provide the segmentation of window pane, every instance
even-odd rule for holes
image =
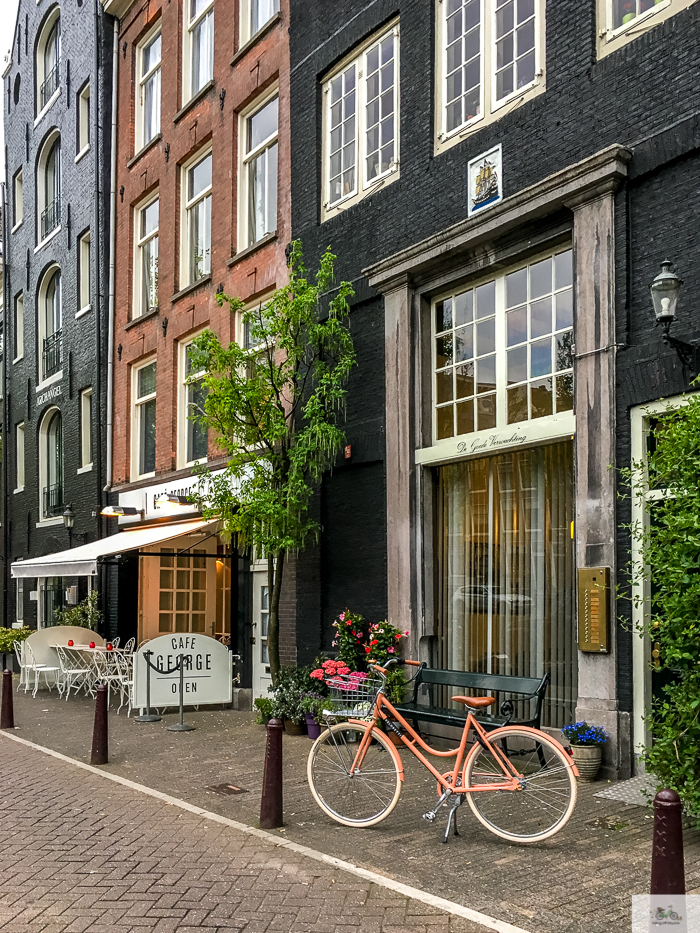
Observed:
[[[158,307],[158,295],[157,291],[158,277],[158,235],[148,240],[141,248],[141,283],[142,289],[140,310],[142,314]]]
[[[453,396],[453,384],[452,369],[436,373],[436,400],[438,404],[447,402],[452,400]]]
[[[195,281],[210,272],[211,250],[211,194],[189,209],[190,221],[190,280]]]
[[[554,258],[555,282],[555,288],[558,289],[572,285],[572,253],[570,250],[559,254]]]
[[[552,399],[552,379],[548,378],[537,382],[531,383],[531,418],[544,417],[553,414]]]
[[[454,299],[455,315],[455,325],[458,326],[472,321],[473,315],[473,291],[469,291],[456,295]]]
[[[527,311],[526,307],[521,307],[509,312],[506,317],[507,337],[507,345],[511,347],[527,340]]]
[[[187,434],[187,462],[206,459],[207,453],[208,432],[206,426],[193,418],[204,414],[204,405],[208,394],[203,382],[199,381],[188,386],[188,413]]]
[[[452,326],[452,299],[447,299],[436,304],[436,332],[439,333],[448,329]]]
[[[477,360],[477,393],[483,393],[496,389],[496,376],[495,355]]]
[[[462,362],[470,359],[474,356],[473,337],[473,325],[467,325],[455,331],[454,338],[454,354],[455,362]],[[485,326],[480,323],[479,328]]]
[[[507,307],[510,308],[523,304],[527,301],[527,269],[524,268],[506,276],[506,299]]]
[[[555,326],[557,330],[573,326],[573,290],[570,288],[556,295],[556,317]]]
[[[188,176],[188,200],[191,200],[211,185],[212,181],[212,156],[209,154],[193,167],[189,169]]]
[[[437,423],[437,439],[443,439],[452,437],[454,433],[453,422],[453,405],[448,406],[436,409]]]
[[[530,298],[533,300],[552,291],[552,259],[549,258],[530,266]]]
[[[156,391],[156,363],[154,362],[141,368],[138,372],[138,397],[141,398]]]
[[[495,319],[493,318],[477,323],[477,355],[481,356],[485,354],[494,352],[495,348]]]
[[[472,433],[474,430],[474,402],[470,399],[469,401],[460,403],[456,405],[457,423],[457,435]]]
[[[556,412],[569,411],[573,409],[573,375],[572,373],[556,377]]]
[[[267,179],[266,183],[267,193],[266,224],[265,233],[270,233],[277,229],[277,187],[278,157],[278,147],[275,143],[267,151]]]
[[[507,357],[508,384],[518,383],[527,380],[528,375],[527,370],[527,345],[523,345],[512,350],[509,350]]]
[[[474,394],[474,363],[472,362],[455,368],[456,398],[465,398]]]
[[[159,200],[157,199],[142,210],[141,215],[141,237],[147,236],[158,228],[159,222]]]
[[[532,303],[531,308],[531,339],[551,333],[552,329],[552,299],[548,297]]]
[[[476,298],[476,318],[483,318],[495,313],[495,280],[480,286],[475,290]]]
[[[263,141],[276,134],[278,129],[278,98],[274,98],[260,110],[248,119],[248,127],[247,150],[248,152],[260,145]]]
[[[249,244],[255,243],[265,235],[266,229],[266,208],[265,201],[266,163],[267,154],[264,150],[259,156],[248,163],[248,238]]]
[[[551,374],[551,339],[539,341],[531,345],[531,377],[534,377]]]
[[[211,11],[198,23],[192,31],[191,40],[192,44],[191,55],[191,95],[196,94],[206,83],[212,79],[213,71],[213,11]]]
[[[156,410],[156,400],[152,399],[140,405],[139,418],[140,437],[139,442],[139,473],[143,474],[155,471],[155,432]]]
[[[160,132],[160,87],[161,73],[159,68],[146,82],[143,89],[143,143],[144,145]]]
[[[527,401],[528,389],[527,385],[522,385],[513,388],[509,388],[507,394],[507,415],[509,424],[527,420],[528,416],[528,406]]]
[[[486,396],[478,397],[476,402],[477,408],[477,430],[485,430],[495,428],[496,424],[496,393]]]
[[[161,33],[153,37],[143,50],[142,74],[145,75],[160,62],[161,58]]]
[[[279,0],[251,0],[251,11],[250,34],[252,37],[279,9]]]

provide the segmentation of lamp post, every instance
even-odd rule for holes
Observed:
[[[73,537],[81,539],[84,544],[86,533],[74,533],[73,529],[75,521],[75,514],[72,508],[72,504],[70,503],[66,505],[62,518],[64,526],[68,531],[69,541],[69,548],[72,547],[72,541]]]
[[[696,375],[700,369],[700,357],[698,345],[685,342],[671,336],[670,329],[676,318],[676,312],[678,300],[683,282],[673,270],[673,263],[666,259],[661,265],[661,271],[655,278],[650,287],[651,296],[656,322],[663,328],[663,342],[674,349],[685,372],[689,371],[692,376]]]

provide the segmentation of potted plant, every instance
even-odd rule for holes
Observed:
[[[273,705],[273,699],[266,697],[259,697],[254,700],[254,707],[257,712],[256,723],[266,726],[272,717]]]
[[[324,718],[323,713],[324,709],[328,707],[328,702],[326,698],[318,693],[307,693],[302,696],[300,705],[305,715],[306,725],[309,738],[313,740],[317,739],[320,735],[323,729]]]
[[[602,746],[609,737],[606,731],[600,726],[591,726],[585,721],[580,721],[563,727],[561,731],[571,744],[574,761],[579,772],[579,779],[583,782],[594,782],[601,764],[602,752]]]
[[[284,722],[285,731],[291,735],[300,735],[304,734],[305,714],[301,706],[302,696],[312,689],[308,668],[300,668],[288,667],[280,670],[276,684],[271,689],[273,693],[272,708],[272,715]]]

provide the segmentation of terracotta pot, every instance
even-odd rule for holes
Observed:
[[[313,714],[307,712],[305,715],[308,737],[312,740],[316,740],[321,734],[323,727],[315,721]]]
[[[295,735],[299,736],[304,734],[305,728],[304,724],[300,723],[296,723],[286,718],[284,720],[284,727],[286,732],[290,735]]]
[[[579,780],[582,782],[594,782],[600,767],[602,755],[602,749],[600,745],[590,745],[582,746],[572,745],[572,749],[574,762],[579,771]]]

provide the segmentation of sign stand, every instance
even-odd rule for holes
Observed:
[[[150,671],[152,666],[150,660],[153,654],[153,651],[146,651],[143,656],[147,666],[146,683],[146,713],[133,718],[135,722],[154,722],[161,721],[161,717],[150,712]]]
[[[178,664],[175,669],[179,669],[180,675],[179,694],[180,692],[179,709],[179,722],[167,727],[168,731],[182,732],[187,731],[192,731],[196,728],[184,723],[184,705],[183,701],[184,685],[184,654],[179,654]]]

